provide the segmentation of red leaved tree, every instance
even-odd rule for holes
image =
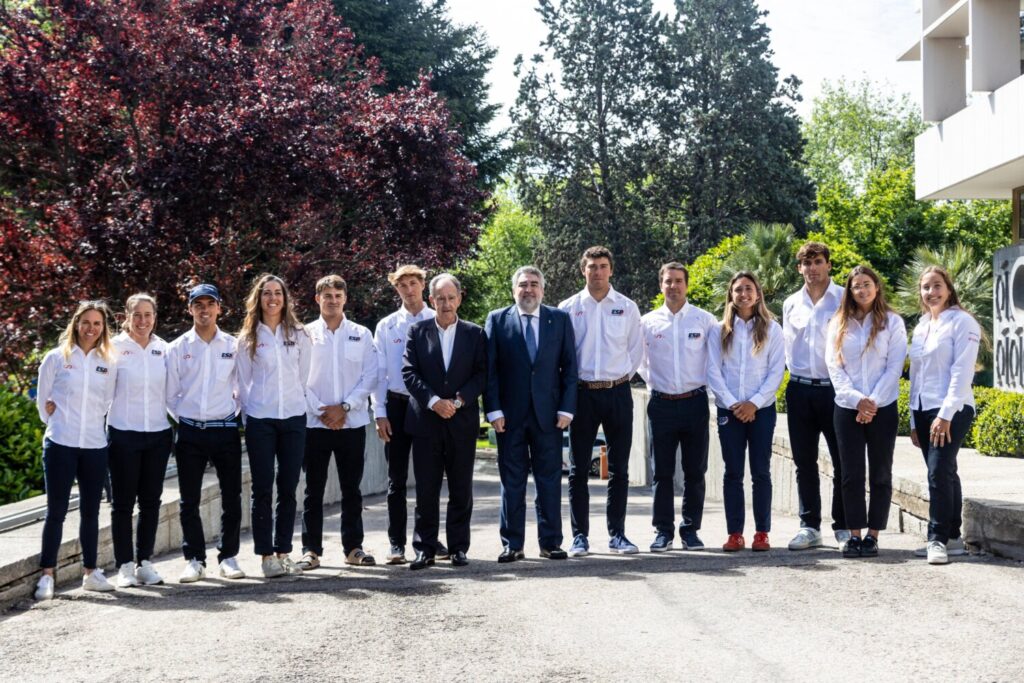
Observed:
[[[187,327],[183,307],[185,288],[199,279],[218,283],[237,320],[244,291],[255,273],[268,269],[286,276],[298,298],[311,303],[313,282],[324,273],[339,272],[350,282],[353,312],[366,318],[394,305],[382,276],[397,263],[410,259],[433,269],[454,263],[474,242],[481,203],[471,163],[459,154],[444,105],[423,82],[418,88],[388,95],[376,91],[383,78],[374,60],[365,60],[328,0],[44,0],[31,9],[0,8],[0,302],[0,372],[28,373],[32,349],[51,343],[77,297],[107,297],[117,304],[133,291],[148,290],[162,301],[162,329],[169,334]]]

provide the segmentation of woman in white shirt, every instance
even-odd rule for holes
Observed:
[[[172,445],[172,433],[168,420],[166,400],[167,343],[153,332],[156,320],[156,300],[148,294],[138,292],[127,299],[122,332],[112,340],[118,361],[113,403],[108,418],[109,460],[112,494],[111,525],[115,562],[118,567],[117,587],[156,585],[164,582],[150,561],[154,547],[166,469]],[[139,513],[134,550],[132,539],[132,515],[137,500]]]
[[[297,575],[303,572],[290,557],[296,513],[296,492],[304,456],[306,421],[306,388],[311,356],[311,342],[307,332],[294,313],[291,297],[283,280],[275,275],[263,274],[255,282],[246,300],[246,315],[238,340],[237,365],[240,400],[245,421],[245,437],[252,480],[251,523],[256,555],[262,556],[262,572],[268,578],[291,574]],[[277,492],[276,507],[271,512],[275,480],[275,462]]]
[[[929,498],[928,544],[918,555],[927,556],[929,564],[946,564],[950,554],[961,555],[965,553],[961,537],[962,490],[957,471],[957,454],[975,416],[972,384],[982,331],[975,318],[961,307],[953,284],[946,270],[932,265],[924,270],[919,280],[919,291],[923,315],[914,331],[910,351],[910,375],[911,439],[922,451],[928,468]]]
[[[755,533],[751,549],[755,551],[769,551],[772,490],[770,470],[771,446],[776,421],[775,396],[785,371],[785,362],[782,329],[765,305],[760,284],[751,272],[739,272],[730,280],[722,322],[708,330],[708,384],[715,396],[718,418],[718,432],[725,466],[723,494],[729,536],[722,548],[730,553],[746,547],[743,535],[745,516],[744,487],[744,466],[748,454],[751,469]]]
[[[848,276],[840,306],[828,327],[826,347],[826,363],[835,394],[834,420],[841,462],[843,502],[846,521],[850,528],[851,536],[842,549],[845,557],[874,557],[878,555],[878,535],[887,525],[892,493],[892,462],[899,421],[897,406],[899,383],[907,350],[907,336],[903,320],[887,305],[880,277],[867,266],[856,266]],[[870,505],[865,505],[865,448],[870,482]]]
[[[106,474],[108,457],[105,418],[113,398],[116,366],[108,326],[110,311],[104,302],[87,301],[80,303],[65,331],[61,335],[58,347],[46,353],[39,370],[37,404],[40,418],[46,425],[43,444],[44,479],[47,499],[47,511],[43,529],[40,565],[42,572],[35,594],[37,600],[52,599],[54,590],[54,575],[73,482],[78,480],[80,526],[79,532],[84,572],[82,588],[91,591],[113,591],[114,587],[97,566],[98,521],[100,501]]]

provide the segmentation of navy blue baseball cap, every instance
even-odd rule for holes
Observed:
[[[204,297],[204,296],[213,298],[217,303],[221,302],[221,298],[217,287],[211,284],[204,283],[196,286],[190,290],[188,302],[190,306],[196,298]]]

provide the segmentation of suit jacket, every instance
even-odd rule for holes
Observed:
[[[411,397],[406,416],[405,430],[415,436],[424,436],[446,427],[462,433],[477,435],[480,426],[478,400],[485,388],[487,372],[486,337],[481,326],[458,319],[449,368],[445,370],[439,335],[435,319],[416,322],[409,329],[403,364],[403,378]],[[426,406],[434,395],[442,399],[454,399],[458,393],[466,404],[451,418],[446,421]]]
[[[577,360],[573,327],[568,313],[542,304],[537,311],[539,327],[537,356],[531,364],[524,337],[521,318],[515,305],[489,313],[486,323],[488,350],[488,382],[484,402],[486,414],[501,410],[508,425],[521,425],[532,410],[542,431],[554,430],[558,412],[574,414],[576,410],[577,392]]]

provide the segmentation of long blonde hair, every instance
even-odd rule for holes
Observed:
[[[75,346],[80,346],[80,341],[78,336],[77,325],[84,314],[90,311],[98,311],[103,319],[103,330],[95,348],[103,359],[109,361],[112,355],[112,347],[109,322],[112,316],[111,310],[105,302],[98,300],[81,301],[68,324],[59,337],[58,345],[65,360],[69,360]]]
[[[863,275],[869,277],[875,285],[877,293],[870,310],[872,326],[867,345],[862,353],[872,346],[879,331],[886,329],[888,322],[888,315],[892,310],[885,298],[883,284],[879,276],[870,267],[859,265],[853,268],[847,278],[841,303],[836,315],[837,325],[835,344],[836,356],[840,364],[846,365],[842,350],[843,342],[848,329],[849,320],[855,317],[859,308],[852,294],[852,283],[855,277]]]
[[[138,303],[145,302],[149,303],[153,307],[154,319],[157,314],[157,304],[155,298],[150,294],[143,292],[139,292],[128,297],[125,304],[125,319],[121,325],[122,331],[130,334],[131,326],[131,316],[134,308]]]
[[[727,287],[726,300],[723,315],[721,341],[723,352],[727,352],[731,345],[734,330],[735,306],[732,299],[732,287],[739,280],[745,278],[752,282],[757,293],[758,301],[754,309],[754,354],[760,353],[767,341],[769,324],[774,318],[764,302],[763,292],[760,284],[755,275],[748,271],[739,271],[731,279]]]
[[[289,341],[297,329],[305,333],[304,328],[294,311],[292,300],[287,285],[280,277],[268,273],[264,273],[257,277],[246,299],[246,314],[239,335],[240,341],[248,346],[248,352],[251,358],[255,357],[257,345],[257,329],[262,320],[261,295],[266,283],[275,282],[281,286],[284,299],[282,318],[285,339]]]

